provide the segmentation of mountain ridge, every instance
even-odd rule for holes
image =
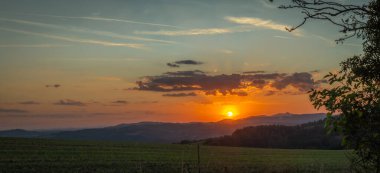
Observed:
[[[117,125],[98,128],[92,128],[76,130],[48,131],[31,131],[19,129],[0,131],[0,137],[19,137],[42,138],[73,139],[86,140],[100,140],[123,141],[133,141],[150,142],[169,143],[178,142],[182,140],[195,140],[216,137],[230,134],[237,129],[250,126],[269,125],[283,125],[292,126],[320,120],[324,118],[325,114],[321,113],[309,114],[299,114],[281,113],[283,114],[268,115],[252,116],[240,119],[226,119],[214,122],[190,122],[186,123],[158,122],[154,122],[150,121],[133,123],[122,123]]]

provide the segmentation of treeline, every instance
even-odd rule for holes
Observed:
[[[323,120],[315,122],[294,126],[272,125],[255,126],[249,127],[241,129],[236,130],[232,135],[229,135],[215,138],[211,138],[203,140],[204,145],[223,146],[250,147],[269,148],[299,149],[343,149],[341,142],[342,138],[338,134],[334,133],[328,134],[327,133],[324,127],[324,122]]]

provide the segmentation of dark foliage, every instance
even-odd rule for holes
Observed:
[[[309,20],[322,20],[330,22],[340,28],[340,32],[346,35],[336,41],[341,42],[349,38],[356,37],[363,40],[363,54],[354,56],[344,61],[340,64],[341,68],[338,72],[329,74],[324,78],[329,82],[330,86],[325,88],[311,90],[310,99],[316,108],[324,107],[329,112],[328,115],[339,114],[339,118],[332,118],[332,116],[328,116],[327,126],[332,131],[339,131],[343,136],[344,143],[355,150],[355,154],[352,158],[352,167],[355,172],[373,172],[380,173],[380,0],[370,0],[362,3],[362,5],[356,5],[344,4],[340,2],[319,0],[292,0],[293,4],[280,6],[287,9],[291,8],[300,9],[305,16],[303,22],[299,25],[290,29],[292,31],[303,25]]]
[[[271,125],[266,125],[260,126],[248,127],[241,129],[236,130],[232,135],[215,138],[206,139],[203,144],[210,145],[225,146],[248,147],[273,148],[300,149],[342,149],[341,142],[341,138],[336,134],[326,134],[323,121],[314,122],[295,126]]]

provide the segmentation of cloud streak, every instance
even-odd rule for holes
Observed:
[[[164,40],[139,37],[134,36],[119,34],[115,33],[106,31],[101,31],[88,29],[75,27],[70,27],[52,24],[43,23],[39,22],[28,21],[24,20],[12,19],[0,18],[0,20],[10,22],[35,26],[48,28],[64,30],[69,31],[77,32],[94,34],[95,35],[104,36],[121,39],[125,39],[141,41],[154,42],[164,43],[169,44],[174,44],[177,42]]]
[[[77,19],[86,20],[99,21],[114,22],[127,23],[136,24],[153,26],[160,27],[178,28],[182,28],[181,27],[172,25],[156,23],[145,22],[130,20],[123,19],[119,19],[103,17],[97,17],[79,16],[62,16],[52,15],[34,14],[28,14],[26,15],[35,16],[50,17],[54,18],[71,19]]]
[[[169,30],[149,31],[137,31],[133,32],[136,34],[149,35],[154,35],[173,36],[193,36],[208,35],[212,35],[225,34],[241,32],[247,32],[252,31],[252,28],[243,26],[238,26],[240,27],[226,28],[200,28],[184,30]]]
[[[82,103],[82,102],[69,99],[65,99],[67,100],[59,100],[58,102],[54,103],[55,105],[70,106],[86,106],[86,104]]]
[[[34,101],[22,101],[24,102],[19,102],[19,104],[26,105],[37,105],[41,103]]]
[[[68,45],[52,44],[0,44],[0,48],[46,48],[63,47],[67,47],[72,45]]]
[[[28,111],[20,109],[8,109],[0,108],[0,113],[27,113]]]
[[[290,28],[290,26],[274,22],[270,20],[265,20],[260,18],[248,17],[236,17],[228,16],[223,19],[229,22],[236,24],[240,24],[238,26],[227,28],[199,28],[184,30],[170,30],[148,31],[135,31],[135,34],[150,35],[176,36],[191,36],[210,35],[227,34],[231,33],[246,32],[252,31],[256,28],[261,28],[280,31],[287,32],[286,28]],[[291,33],[297,36],[302,36],[299,30]]]
[[[40,36],[43,37],[58,40],[70,42],[80,43],[96,45],[118,47],[127,47],[131,48],[140,49],[145,48],[145,46],[141,44],[123,43],[113,42],[98,40],[85,39],[70,37],[61,36],[57,35],[48,34],[33,32],[15,29],[0,27],[0,30],[17,33],[28,35]]]
[[[225,21],[226,20],[233,23],[245,25],[249,25],[261,28],[275,30],[279,31],[288,32],[286,29],[286,28],[290,28],[290,26],[282,24],[277,23],[270,20],[265,20],[260,18],[248,17],[236,17],[229,16],[225,17]],[[293,34],[297,36],[301,36],[301,34],[298,30],[297,32],[292,32]]]
[[[51,87],[58,88],[62,86],[59,84],[54,84],[52,85],[45,85],[45,87],[49,88]]]
[[[114,104],[127,104],[130,102],[123,100],[117,100],[112,102]]]
[[[208,28],[204,29],[197,29],[183,30],[167,31],[169,30],[151,31],[138,31],[134,32],[137,34],[150,35],[155,35],[174,36],[185,36],[204,35],[209,35],[222,34],[231,33],[232,31],[228,29],[224,28]]]
[[[168,97],[186,97],[197,96],[197,94],[193,92],[189,92],[191,93],[174,93],[170,94],[172,93],[164,94],[161,96]]]
[[[181,61],[176,61],[172,63],[168,63],[166,64],[167,66],[177,68],[181,66],[179,65],[202,65],[203,63],[203,62],[191,60],[179,60]]]

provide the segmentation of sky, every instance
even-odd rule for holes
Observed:
[[[315,113],[324,111],[314,109],[309,100],[307,91],[326,85],[322,78],[326,73],[337,71],[341,61],[355,54],[360,54],[362,49],[360,40],[351,39],[342,44],[337,44],[333,41],[341,36],[336,27],[326,22],[318,21],[307,22],[302,28],[290,33],[284,29],[301,23],[303,17],[300,11],[279,9],[276,7],[288,1],[276,1],[272,4],[267,0],[191,0],[79,0],[0,0],[0,129],[50,129],[96,127],[144,121],[187,122],[202,122],[217,121],[227,118],[235,119],[258,115],[269,115],[286,112],[297,113]]]

